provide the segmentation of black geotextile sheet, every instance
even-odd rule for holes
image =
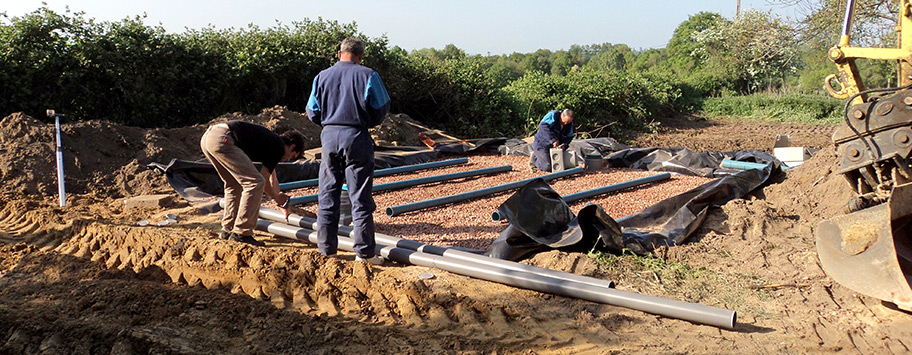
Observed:
[[[220,210],[217,203],[217,196],[223,196],[223,183],[212,165],[207,161],[197,162],[173,159],[169,164],[151,163],[148,168],[159,169],[164,173],[171,187],[182,197],[196,207],[206,212],[214,212]],[[381,169],[398,166],[416,164],[429,161],[437,157],[437,151],[421,147],[375,147],[375,169]],[[312,179],[318,176],[320,162],[311,160],[298,160],[293,162],[280,162],[276,169],[276,175],[280,183]],[[255,163],[259,170],[260,165]]]
[[[553,249],[585,251],[598,248],[617,253],[625,249],[644,255],[660,245],[675,245],[683,243],[702,222],[709,207],[721,205],[733,199],[740,198],[767,182],[771,175],[779,172],[780,162],[768,153],[754,150],[723,153],[697,153],[685,148],[630,148],[610,138],[572,140],[569,149],[580,157],[598,155],[607,161],[610,167],[665,171],[688,175],[717,178],[689,191],[662,201],[638,213],[616,221],[597,205],[586,205],[575,214],[545,182],[533,182],[518,191],[498,209],[511,223],[494,243],[488,253],[501,259],[519,260],[540,251]],[[439,145],[433,150],[421,147],[375,147],[376,169],[420,163],[432,160],[442,155],[464,155],[475,152],[492,152],[529,157],[532,145],[520,139],[493,138],[472,140]],[[176,192],[194,205],[206,211],[218,211],[217,196],[222,195],[222,182],[208,162],[174,160],[168,165],[153,163],[150,167],[162,170]],[[316,178],[318,174],[318,162],[300,160],[296,162],[279,163],[277,175],[281,183]],[[765,169],[741,170],[719,168],[723,159],[730,159],[767,164]]]
[[[781,164],[775,157],[764,151],[754,150],[727,152],[708,152],[698,153],[684,147],[662,148],[631,148],[610,138],[572,140],[568,150],[581,158],[591,155],[598,155],[605,159],[610,167],[625,168],[678,173],[685,175],[709,177],[715,177],[733,174],[739,170],[721,168],[722,159],[729,159],[750,162],[762,163],[773,162]],[[507,139],[497,150],[502,154],[522,156],[531,156],[532,150],[531,144],[519,139]]]
[[[565,202],[544,181],[535,180],[517,191],[497,209],[511,223],[493,243],[487,254],[496,258],[518,261],[542,251],[554,249],[583,252],[597,249],[620,254],[625,249],[641,255],[649,253],[658,246],[673,246],[686,242],[690,236],[702,223],[710,207],[722,205],[731,200],[743,197],[757,188],[767,183],[772,175],[780,172],[780,162],[767,153],[756,151],[725,153],[697,153],[681,148],[668,149],[654,148],[632,148],[609,154],[608,158],[612,167],[634,167],[657,171],[673,171],[687,175],[719,176],[713,180],[686,192],[661,201],[635,214],[616,220],[607,214],[601,205],[587,204],[575,216]],[[768,164],[762,169],[738,170],[716,168],[723,158],[737,158],[741,160]]]
[[[587,155],[596,154],[605,157],[614,152],[620,151],[630,148],[622,144],[611,138],[603,137],[604,138],[584,139],[575,139],[570,142],[568,150],[580,158],[586,157]],[[503,143],[496,148],[498,152],[505,155],[512,155],[529,157],[532,153],[532,145],[524,140],[516,139],[505,139]]]

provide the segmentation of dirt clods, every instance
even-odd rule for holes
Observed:
[[[819,265],[813,243],[817,223],[838,214],[853,192],[835,171],[835,151],[826,143],[832,126],[777,125],[671,118],[662,125],[674,129],[628,139],[637,146],[684,146],[697,150],[768,149],[776,134],[787,130],[796,144],[823,148],[810,160],[749,197],[711,210],[690,244],[658,250],[654,256],[541,253],[525,263],[616,281],[618,289],[737,310],[739,325],[730,331],[637,311],[486,282],[430,268],[389,263],[380,267],[354,261],[352,253],[323,256],[312,245],[257,232],[265,248],[218,239],[218,216],[203,214],[177,197],[159,172],[146,169],[148,163],[200,159],[198,140],[207,125],[168,129],[144,129],[97,121],[63,122],[64,150],[68,205],[57,206],[53,125],[15,113],[0,120],[0,189],[0,353],[305,353],[433,353],[582,354],[591,353],[799,353],[845,351],[868,353],[908,353],[912,344],[912,316],[847,289],[829,279]],[[255,115],[229,114],[212,120],[247,119],[277,130],[296,128],[308,135],[310,148],[318,146],[318,128],[299,113],[275,106]],[[443,241],[460,232],[496,235],[504,227],[463,217],[460,225],[418,217],[402,220],[420,230],[425,241]],[[374,132],[375,140],[395,145],[419,145],[416,132],[424,130],[398,114]],[[166,207],[124,210],[124,197],[162,193],[173,197]],[[395,221],[378,222],[385,233],[396,235]],[[474,208],[490,219],[491,205]],[[611,205],[632,205],[617,194]],[[159,226],[171,213],[177,222]],[[555,182],[556,190],[571,186]]]

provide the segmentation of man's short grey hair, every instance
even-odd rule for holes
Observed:
[[[362,41],[356,38],[348,37],[341,42],[340,49],[341,52],[346,52],[351,53],[355,55],[363,55],[365,47]]]

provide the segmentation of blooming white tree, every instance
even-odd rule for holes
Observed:
[[[707,62],[716,62],[734,73],[749,92],[754,92],[775,87],[781,85],[786,76],[796,74],[799,64],[796,31],[778,18],[767,13],[751,9],[744,12],[733,21],[721,20],[706,29],[693,33],[693,41],[698,44],[690,54],[694,57]]]

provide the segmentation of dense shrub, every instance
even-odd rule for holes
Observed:
[[[837,123],[843,121],[843,102],[834,98],[821,96],[792,94],[788,95],[764,94],[753,94],[755,95],[711,98],[706,98],[702,103],[703,114],[709,117],[736,117],[788,122],[823,123]]]
[[[548,110],[564,108],[573,109],[577,115],[578,131],[598,135],[626,129],[644,130],[649,127],[651,117],[669,114],[675,110],[675,101],[680,98],[680,90],[669,82],[660,77],[644,74],[630,74],[609,70],[599,71],[585,68],[562,76],[546,75],[540,72],[530,72],[504,89],[515,98],[522,111],[524,125],[527,132],[533,132],[541,118]]]
[[[496,81],[488,73],[478,58],[434,60],[425,56],[404,57],[400,55],[395,60],[396,65],[386,80],[394,98],[393,109],[397,112],[403,112],[421,121],[450,131],[455,134],[472,137],[513,136],[523,133],[523,128],[513,111],[511,98],[496,86]]]
[[[341,25],[336,22],[306,20],[263,30],[254,26],[239,30],[192,30],[180,35],[167,33],[159,26],[146,26],[141,17],[100,23],[85,19],[81,13],[58,14],[46,8],[0,24],[0,113],[23,111],[35,117],[43,117],[44,109],[51,108],[77,119],[102,119],[144,127],[185,125],[201,122],[229,111],[252,112],[278,104],[303,111],[314,75],[334,62],[338,44],[345,37],[358,34],[353,24]],[[384,65],[385,38],[367,40],[366,64]]]
[[[390,48],[385,37],[370,39],[359,33],[355,25],[321,20],[306,20],[264,29],[255,26],[222,30],[207,28],[169,35],[159,26],[147,26],[141,16],[113,22],[96,22],[78,13],[59,14],[44,7],[22,17],[6,18],[0,12],[0,115],[21,111],[40,118],[48,107],[67,114],[69,119],[103,119],[142,127],[173,127],[203,122],[229,111],[256,112],[265,107],[284,105],[295,111],[304,111],[314,75],[335,62],[339,41],[352,35],[366,40],[364,64],[380,72],[392,99],[392,112],[403,112],[425,123],[464,137],[518,136],[532,133],[543,114],[555,108],[572,108],[578,113],[578,130],[584,136],[612,135],[623,129],[647,130],[657,116],[702,109],[708,114],[795,120],[818,120],[838,117],[837,102],[822,97],[754,96],[734,98],[703,99],[731,92],[737,85],[737,76],[725,67],[702,65],[699,70],[675,70],[662,62],[668,57],[661,49],[638,53],[623,45],[574,46],[568,51],[539,50],[533,53],[504,56],[469,56],[451,44],[441,51],[426,49],[409,53],[397,47]]]

